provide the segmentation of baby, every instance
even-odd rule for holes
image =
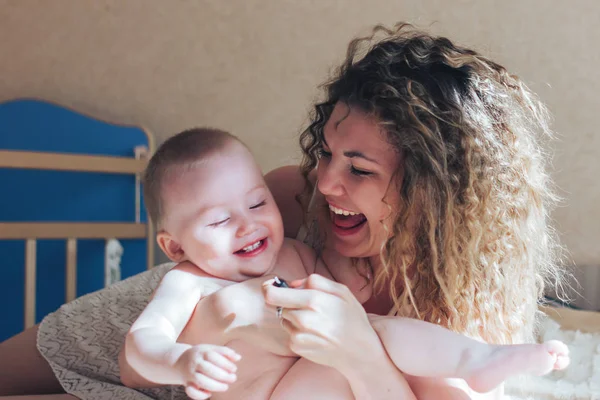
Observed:
[[[166,255],[178,264],[165,275],[149,304],[132,326],[127,336],[121,358],[121,376],[124,384],[135,387],[141,380],[159,385],[184,385],[188,396],[195,399],[236,399],[301,398],[292,388],[316,367],[308,361],[300,359],[282,344],[287,342],[285,331],[280,327],[274,311],[265,306],[261,285],[276,276],[286,280],[302,279],[314,273],[333,279],[326,266],[309,247],[298,241],[284,238],[282,218],[257,164],[247,147],[231,134],[213,129],[192,129],[171,137],[158,150],[149,162],[144,181],[145,201],[152,219],[158,225],[157,242]],[[562,343],[553,341],[542,344],[503,346],[487,345],[429,323],[405,318],[374,318],[370,320],[391,359],[403,373],[416,376],[463,378],[475,391],[488,392],[511,375],[523,373],[544,374],[568,365],[568,350]],[[340,389],[340,398],[351,398],[346,382]],[[293,382],[283,379],[293,366]],[[340,382],[333,375],[329,382]],[[337,374],[333,369],[326,373]]]

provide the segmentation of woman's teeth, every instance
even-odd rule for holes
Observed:
[[[250,252],[256,249],[261,245],[262,241],[263,240],[260,240],[256,242],[255,243],[250,245],[243,248],[242,251],[246,252]]]
[[[336,207],[335,207],[330,204],[329,207],[330,210],[336,214],[340,215],[349,216],[357,215],[360,213],[356,213],[351,211],[340,209]]]

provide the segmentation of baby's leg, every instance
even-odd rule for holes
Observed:
[[[295,363],[280,381],[269,400],[302,400],[306,399],[317,400],[354,400],[354,397],[347,381],[344,376],[332,368],[317,364],[301,358]]]
[[[500,384],[510,376],[527,373],[528,374],[543,375],[555,369],[563,369],[569,364],[568,349],[562,342],[552,341],[541,344],[508,345],[504,346],[486,344],[456,333],[434,324],[412,319],[396,317],[371,317],[371,322],[392,360],[401,371],[411,375],[425,377],[456,378],[464,379],[472,389],[481,392],[488,392]]]

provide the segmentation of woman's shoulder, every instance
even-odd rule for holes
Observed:
[[[266,174],[264,178],[267,185],[273,196],[282,216],[284,227],[286,237],[295,238],[302,224],[304,216],[304,212],[301,205],[296,197],[304,190],[306,183],[298,165],[289,165],[274,169]],[[308,177],[311,180],[317,177],[312,174]]]

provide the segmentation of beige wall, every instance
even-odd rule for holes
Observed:
[[[565,196],[565,204],[554,215],[574,261],[581,265],[600,265],[600,142],[595,122],[600,109],[600,50],[600,3],[596,1],[522,0],[489,1],[443,0],[173,0],[0,0],[0,100],[31,96],[51,100],[115,122],[146,125],[160,139],[191,125],[212,125],[232,130],[251,146],[265,170],[293,161],[297,153],[296,139],[312,100],[318,93],[316,86],[325,79],[330,68],[343,56],[348,39],[373,24],[406,20],[430,28],[483,51],[522,76],[549,106],[555,117],[555,129],[560,133],[554,175]]]

